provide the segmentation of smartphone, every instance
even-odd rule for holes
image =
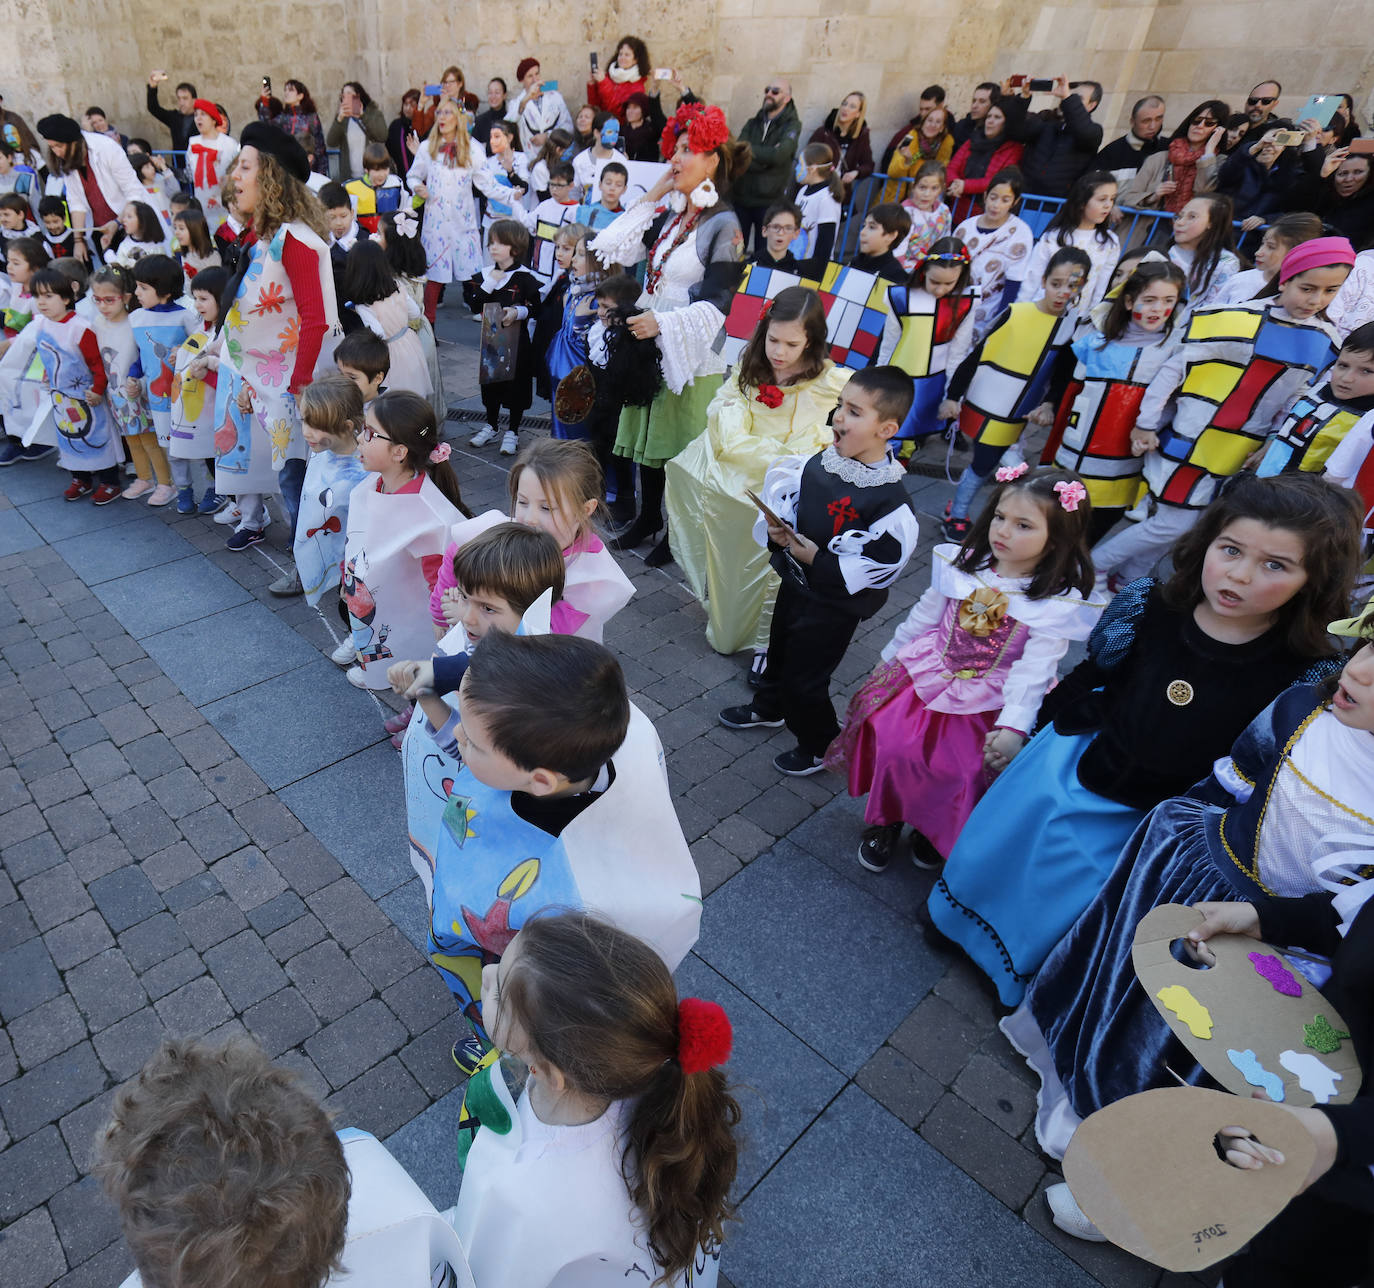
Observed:
[[[1374,156],[1374,138],[1357,138],[1351,141],[1348,150],[1348,156]]]
[[[1042,93],[1051,91],[1054,87],[1054,83],[1053,79],[1031,79],[1028,83],[1028,87],[1032,93]]]
[[[423,92],[425,96],[436,99],[442,95],[442,86],[439,84],[430,84],[423,87]]]
[[[654,72],[654,79],[658,81],[668,81],[672,79],[673,73],[672,68],[657,68]]]
[[[1027,77],[1021,73],[1017,75],[1013,75],[1008,78],[1008,83],[1010,87],[1019,88],[1026,84]]]
[[[1343,107],[1343,98],[1339,95],[1312,95],[1297,114],[1292,119],[1299,122],[1311,119],[1323,128],[1327,127],[1336,113]]]
[[[542,83],[540,87],[542,92],[553,92],[558,90],[559,84],[558,80],[550,80]]]
[[[1271,140],[1273,145],[1280,149],[1299,146],[1303,143],[1306,137],[1305,132],[1298,130],[1279,130],[1274,132]]]
[[[594,51],[589,54],[589,61],[591,70],[594,74],[598,70],[599,64],[598,56],[597,52]]]
[[[271,80],[270,76],[263,75],[262,79],[263,93],[270,95],[271,91]]]

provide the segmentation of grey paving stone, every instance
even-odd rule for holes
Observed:
[[[55,735],[58,745],[69,755],[94,744],[107,740],[104,728],[95,717],[91,716],[64,728]]]
[[[173,696],[179,692],[175,682],[159,672],[155,662],[151,666],[155,673],[148,678],[139,682],[132,682],[126,677],[121,677],[129,688],[134,700],[146,708]]]
[[[75,663],[94,658],[94,649],[90,642],[78,633],[74,633],[48,643],[48,651],[56,662],[67,672],[69,680],[78,687],[85,686],[72,677],[71,668]]]
[[[285,842],[298,835],[303,831],[301,823],[281,801],[270,795],[263,795],[246,802],[233,810],[234,819],[245,829],[253,843],[265,850]]]
[[[1108,1243],[1093,1243],[1077,1239],[1061,1231],[1053,1224],[1043,1190],[1063,1177],[1051,1172],[1046,1174],[1024,1211],[1024,1222],[1050,1244],[1057,1248],[1097,1281],[1112,1288],[1150,1288],[1158,1282],[1160,1288],[1200,1288],[1204,1284],[1216,1282],[1216,1278],[1161,1275],[1157,1268]]]
[[[131,773],[121,778],[93,789],[92,796],[104,814],[109,818],[150,800],[150,794],[140,779]]]
[[[356,946],[350,954],[353,961],[378,990],[382,990],[403,978],[424,962],[423,958],[406,938],[393,925],[386,928]]]
[[[85,692],[85,699],[102,730],[102,737],[110,731],[102,718],[106,713],[128,706],[130,702],[130,696],[126,688],[116,682],[113,682]]]
[[[286,962],[286,971],[318,1016],[326,1022],[334,1021],[372,995],[373,987],[344,954],[338,944],[326,939]]]
[[[19,673],[19,682],[32,701],[36,702],[42,698],[70,687],[70,682],[64,669],[49,660],[34,666],[22,669]]]
[[[86,534],[58,542],[53,547],[88,586],[185,558],[194,553],[194,547],[170,526],[158,523],[136,524],[120,533],[118,540],[112,540],[104,533]]]
[[[69,996],[62,994],[8,1023],[8,1034],[20,1063],[26,1068],[31,1068],[83,1040],[87,1035],[86,1026]]]
[[[62,1277],[52,1288],[109,1288],[109,1285],[122,1283],[134,1267],[131,1254],[123,1241],[117,1241]]]
[[[98,718],[116,746],[121,747],[154,732],[156,727],[140,706],[130,700],[122,704],[98,713]]]
[[[118,667],[114,674],[119,681],[132,689],[135,686],[153,679],[163,677],[162,669],[154,658],[145,656],[139,659],[128,662]]]
[[[54,967],[47,948],[41,940],[34,938],[0,953],[0,1016],[7,1024],[63,992],[62,981]]]
[[[162,700],[149,707],[148,712],[161,732],[170,738],[189,731],[205,723],[204,718],[196,708],[182,696],[178,694]]]
[[[306,906],[295,892],[288,890],[250,910],[247,914],[250,925],[260,935],[266,937],[294,922],[306,914]]]
[[[134,970],[141,974],[159,962],[190,946],[180,926],[171,914],[163,910],[126,930],[119,936],[119,947]]]
[[[13,752],[16,767],[27,784],[38,779],[68,766],[70,762],[56,742],[48,739],[41,744],[21,753]]]
[[[171,1034],[200,1036],[233,1017],[233,1011],[217,984],[207,976],[193,980],[155,1003],[155,1009]]]
[[[262,779],[241,759],[236,757],[219,764],[201,774],[202,781],[226,808],[233,810],[246,802],[264,794],[268,789]]]
[[[75,849],[69,855],[71,865],[83,882],[92,882],[112,872],[122,869],[133,862],[133,857],[118,836],[111,832],[107,833]]]
[[[189,843],[183,840],[153,854],[142,860],[140,867],[160,894],[185,881],[204,872],[207,867]]]
[[[736,815],[725,819],[710,829],[708,836],[745,863],[749,863],[769,849],[773,842],[773,836],[751,821]]]
[[[236,1011],[241,1011],[275,992],[286,984],[286,977],[257,934],[249,929],[202,953],[206,965]]]
[[[884,1045],[855,1076],[856,1083],[873,1098],[910,1127],[917,1127],[944,1093],[944,1088],[894,1048]]]
[[[1036,1090],[1004,1065],[981,1052],[975,1052],[956,1078],[952,1090],[1010,1136],[1019,1137],[1031,1123],[1036,1111]]]
[[[448,1092],[385,1140],[386,1147],[437,1208],[443,1202],[442,1211],[456,1203],[461,1181],[455,1170],[433,1145],[434,1140],[455,1140],[466,1086],[462,1085]]]
[[[88,892],[111,929],[118,933],[138,924],[164,908],[163,901],[147,877],[137,866],[130,866],[102,877],[90,883]]]
[[[59,1278],[67,1268],[67,1263],[48,1211],[39,1207],[5,1229],[0,1245],[0,1278],[8,1288],[44,1288]]]
[[[141,1009],[96,1035],[93,1040],[96,1051],[105,1067],[116,1080],[123,1081],[141,1069],[162,1041],[166,1031],[159,1016],[152,1006]]]
[[[94,800],[86,795],[45,811],[45,817],[60,845],[69,851],[103,835],[110,830],[110,824]]]
[[[453,1089],[463,1078],[452,1058],[452,1047],[456,1036],[460,1031],[451,1020],[437,1024],[428,1032],[409,1042],[400,1052],[401,1061],[430,1097],[435,1099]]]
[[[5,952],[36,937],[39,932],[22,901],[17,901],[0,909],[0,953]]]
[[[67,768],[39,779],[31,785],[32,800],[43,810],[82,794],[86,791],[86,786],[74,769]],[[12,774],[18,779],[17,773],[11,769]]]
[[[701,782],[687,793],[687,799],[717,812],[717,818],[733,814],[757,796],[754,785],[726,769],[720,771]]]
[[[1044,1173],[1044,1164],[1040,1157],[1017,1143],[958,1096],[947,1093],[924,1120],[919,1130],[922,1136],[990,1193],[1014,1210],[1019,1210],[1027,1201]]]
[[[58,926],[47,932],[43,938],[54,963],[59,970],[66,970],[114,945],[113,935],[98,912],[91,910],[70,921]]]
[[[247,846],[213,864],[210,870],[229,896],[245,912],[253,909],[284,892],[287,888],[284,880],[260,849],[255,846]]]
[[[928,996],[922,1000],[891,1036],[890,1043],[945,1086],[952,1083],[981,1039],[981,1032],[968,1018],[940,997]]]
[[[351,949],[373,935],[388,928],[389,920],[355,881],[346,877],[311,895],[309,907],[322,922],[333,937],[346,949]]]
[[[204,559],[191,557],[95,586],[95,593],[119,622],[137,639],[141,640],[160,632],[246,601],[249,595],[231,579]]]
[[[132,637],[122,633],[118,636],[104,641],[101,647],[101,654],[111,666],[117,666],[144,656],[142,648]]]
[[[65,982],[93,1031],[98,1031],[147,1003],[146,995],[123,953],[116,949],[109,949],[68,972]]]
[[[233,755],[232,749],[212,726],[205,724],[177,736],[172,741],[176,749],[190,767],[198,773],[222,763]]]
[[[207,871],[203,871],[163,892],[163,901],[176,916],[218,895],[222,894],[222,889],[216,879]]]
[[[335,881],[344,875],[344,870],[328,849],[309,831],[272,848],[268,852],[268,858],[290,887],[306,899],[317,890]]]
[[[21,882],[30,877],[58,865],[63,861],[64,853],[50,832],[44,830],[12,845],[7,843],[0,853],[0,859],[6,871],[15,882]],[[5,820],[0,819],[0,827]]]
[[[284,1068],[295,1074],[300,1080],[303,1087],[313,1097],[322,1103],[330,1094],[329,1084],[310,1059],[300,1049],[292,1049],[275,1058],[274,1063],[279,1067]]]
[[[106,1084],[106,1076],[89,1042],[83,1042],[27,1071],[24,1075],[0,1088],[0,1111],[12,1135],[20,1140],[63,1116],[104,1089]]]
[[[710,894],[741,869],[743,865],[740,860],[708,836],[697,840],[690,848],[700,878],[703,897]]]
[[[271,1056],[298,1045],[319,1031],[320,1023],[300,993],[294,987],[286,987],[246,1010],[243,1016],[245,1026]]]
[[[165,734],[155,731],[148,731],[124,749],[124,755],[135,772],[145,781],[150,781],[182,767],[183,763],[182,757]]]
[[[0,743],[10,755],[16,758],[49,742],[52,735],[35,711],[30,713],[9,718],[0,727]]]
[[[49,1201],[48,1209],[69,1263],[74,1266],[81,1264],[120,1238],[121,1232],[118,1209],[105,1195],[99,1182],[93,1177],[86,1177],[56,1195]]]
[[[17,892],[8,874],[0,870],[0,906],[8,904],[17,899]]]
[[[154,1002],[204,973],[205,967],[198,955],[191,949],[184,950],[150,968],[139,978],[148,995]]]
[[[4,836],[8,845],[13,846],[47,831],[47,824],[37,805],[29,803],[10,810],[0,817],[0,835]]]
[[[774,835],[782,836],[811,814],[814,808],[786,786],[780,783],[766,789],[745,803],[740,810],[741,815]]]
[[[58,1124],[74,1165],[82,1174],[91,1171],[96,1161],[96,1136],[110,1120],[116,1088],[110,1089],[62,1117]]]
[[[278,961],[286,962],[327,936],[324,928],[317,918],[307,913],[276,931],[267,933],[265,943]]]
[[[54,733],[92,715],[82,696],[72,689],[65,689],[40,699],[35,704],[36,710],[45,723]]]
[[[179,825],[182,831],[192,842],[196,851],[206,863],[213,862],[248,844],[248,837],[221,804],[212,800],[208,804],[180,818]]]
[[[116,816],[110,824],[135,859],[143,859],[181,839],[181,832],[156,802],[149,801]]]
[[[935,986],[935,994],[946,1001],[980,1029],[991,1030],[1005,1011],[996,997],[990,982],[967,958],[959,956],[952,961],[945,974]]]
[[[177,919],[192,945],[198,951],[203,951],[245,928],[247,923],[239,909],[225,895],[217,894],[177,914]]]
[[[0,1154],[0,1221],[9,1221],[41,1204],[76,1179],[76,1173],[58,1129],[53,1126],[44,1128]],[[0,1274],[4,1266],[4,1252],[0,1251]],[[5,1247],[5,1240],[0,1240],[0,1250]],[[12,1281],[6,1276],[3,1281],[8,1285]]]
[[[427,1106],[428,1097],[397,1058],[393,1055],[323,1101],[325,1109],[335,1115],[337,1126],[354,1126],[380,1137],[389,1136]]]
[[[0,1082],[8,1081],[17,1075],[19,1066],[8,1035],[0,1028]],[[8,1134],[0,1128],[0,1149],[7,1145],[9,1140]]]
[[[91,655],[63,668],[71,684],[80,691],[87,691],[101,687],[114,681],[116,677],[105,657],[94,655],[94,649],[89,642],[85,641],[86,647],[91,649]],[[84,637],[79,636],[74,638],[79,642],[84,641]]]

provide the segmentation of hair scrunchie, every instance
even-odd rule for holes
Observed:
[[[719,1004],[700,998],[691,997],[680,1000],[678,1007],[678,1044],[677,1061],[685,1074],[701,1073],[725,1063],[731,1055],[733,1032],[728,1016]]]
[[[445,442],[440,442],[430,453],[428,459],[429,463],[437,465],[446,462],[450,458],[451,452],[451,447],[449,443]]]

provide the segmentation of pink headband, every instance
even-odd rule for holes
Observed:
[[[1278,278],[1281,285],[1297,274],[1313,269],[1340,265],[1353,266],[1355,262],[1355,253],[1351,242],[1343,237],[1320,237],[1299,244],[1289,251],[1282,262]]]

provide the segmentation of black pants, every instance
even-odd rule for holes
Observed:
[[[764,247],[762,230],[763,218],[769,206],[735,206],[735,212],[741,227],[743,239],[742,246],[748,250],[752,236],[755,254],[761,254]]]
[[[488,423],[493,430],[499,427],[500,412],[503,406],[507,409],[509,420],[509,430],[518,434],[523,417],[528,405],[520,407],[510,406],[511,402],[519,400],[512,397],[508,382],[482,386],[481,395]]]
[[[117,465],[96,471],[69,471],[73,479],[92,485],[100,484],[117,487],[120,481],[120,469]]]
[[[1087,542],[1090,547],[1103,540],[1129,507],[1095,507],[1090,517],[1087,535]]]
[[[778,593],[771,626],[766,669],[752,702],[755,712],[767,718],[783,718],[804,752],[820,758],[840,730],[829,692],[830,680],[850,643],[861,619],[837,610],[836,604],[807,596],[784,579]]]
[[[1341,1191],[1337,1183],[1342,1169],[1337,1169],[1295,1200],[1253,1240],[1247,1250],[1223,1264],[1223,1279],[1228,1288],[1370,1288],[1374,1283],[1372,1228],[1374,1221],[1369,1210],[1350,1207],[1331,1199]]]

